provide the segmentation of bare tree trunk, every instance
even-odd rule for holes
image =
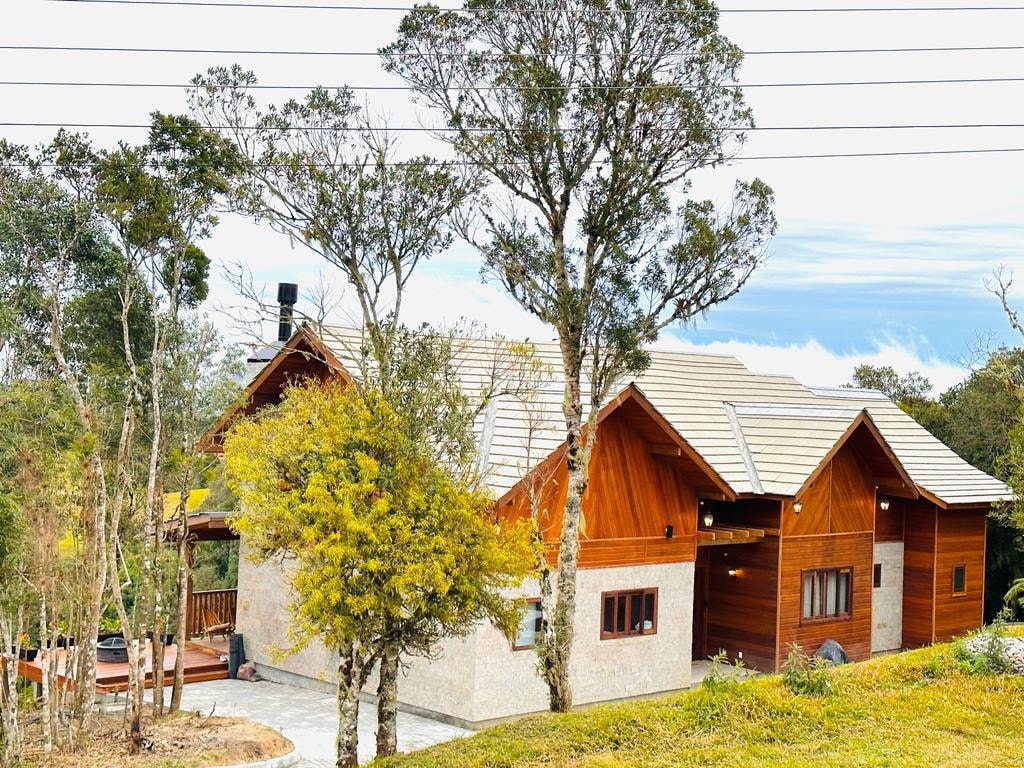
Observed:
[[[358,764],[358,730],[359,696],[367,675],[366,662],[355,646],[350,645],[341,649],[337,675],[336,701],[339,721],[336,739],[336,768],[356,768]]]
[[[176,586],[177,599],[176,603],[175,640],[177,649],[169,710],[172,714],[180,709],[182,692],[184,681],[184,650],[187,639],[187,606],[189,575],[187,559],[187,550],[188,546],[186,512],[189,492],[183,488],[178,514],[178,522]]]
[[[397,750],[397,693],[399,662],[398,646],[389,642],[383,647],[380,660],[380,669],[377,693],[377,715],[376,750],[377,758],[395,754]]]
[[[162,559],[164,530],[163,493],[162,483],[158,483],[158,494],[153,503],[159,507],[154,510],[153,567],[154,590],[151,657],[153,674],[152,697],[154,715],[164,714],[164,666],[165,650],[163,638],[166,627],[166,620],[163,608],[163,568]]]
[[[18,697],[18,666],[21,650],[21,637],[24,627],[23,607],[19,605],[15,618],[7,610],[0,610],[0,743],[3,747],[1,765],[12,766],[22,758],[23,744],[19,720]]]

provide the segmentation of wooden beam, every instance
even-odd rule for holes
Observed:
[[[648,445],[648,449],[651,454],[658,456],[663,456],[678,457],[682,455],[682,450],[678,446],[666,445]]]

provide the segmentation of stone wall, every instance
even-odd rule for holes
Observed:
[[[575,703],[582,704],[637,696],[685,688],[690,686],[694,566],[693,562],[580,570],[579,574],[576,619],[577,630],[571,674]],[[465,638],[454,638],[441,643],[432,659],[409,659],[399,682],[399,702],[407,708],[434,713],[457,723],[479,726],[499,719],[547,709],[547,690],[536,669],[537,657],[532,649],[513,651],[509,642],[492,625],[482,625]],[[336,656],[316,641],[299,653],[278,658],[272,648],[286,643],[288,594],[286,570],[276,565],[255,566],[244,559],[244,549],[239,568],[238,631],[244,634],[247,656],[256,662],[265,678],[296,684],[325,686],[334,682]],[[659,589],[657,634],[600,640],[601,592],[655,587]],[[527,582],[514,595],[535,598],[540,594],[535,582]],[[366,693],[375,692],[376,678],[369,680]]]
[[[872,634],[871,649],[873,653],[899,649],[902,645],[903,574],[904,552],[903,542],[875,542],[874,547],[874,564],[881,564],[881,586],[872,589]]]

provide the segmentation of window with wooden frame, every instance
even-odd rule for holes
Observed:
[[[806,570],[802,572],[802,620],[809,621],[850,617],[852,610],[852,567],[826,569]]]
[[[541,600],[537,598],[532,598],[525,601],[523,612],[520,619],[519,629],[513,643],[513,651],[529,649],[534,647],[540,635],[542,627],[542,613]]]
[[[631,636],[657,634],[657,608],[658,588],[628,590],[602,593],[601,639],[608,639]]]
[[[882,563],[875,563],[873,566],[873,588],[880,588],[882,585]]]
[[[953,566],[952,572],[951,587],[952,594],[957,595],[966,593],[966,564],[958,564]]]

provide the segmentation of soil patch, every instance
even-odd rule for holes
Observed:
[[[209,768],[263,760],[284,755],[294,750],[292,743],[275,730],[246,718],[210,716],[188,712],[146,721],[143,730],[148,748],[140,755],[128,755],[122,714],[101,715],[96,718],[91,739],[83,752],[71,754],[56,754],[50,764],[54,768]],[[25,758],[28,766],[45,765],[37,726],[29,726],[25,735],[27,741]]]

